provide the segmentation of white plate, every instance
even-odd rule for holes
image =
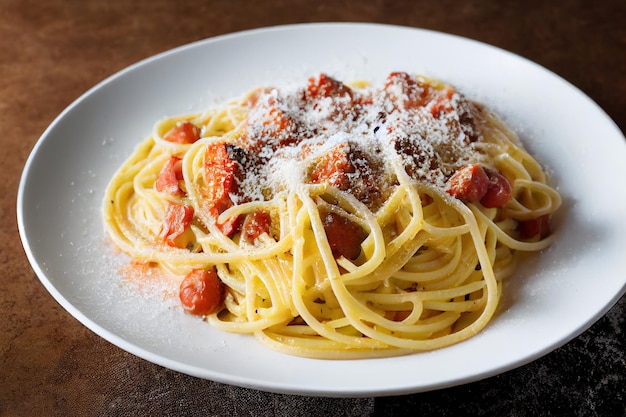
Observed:
[[[315,24],[278,27],[244,32],[193,43],[140,62],[100,83],[69,106],[44,132],[26,163],[18,195],[18,223],[26,253],[41,282],[58,302],[87,327],[114,344],[142,358],[184,373],[221,382],[276,392],[334,396],[388,395],[424,391],[461,384],[491,376],[530,362],[574,338],[604,314],[624,293],[626,282],[626,141],[614,123],[584,94],[546,69],[508,52],[470,40],[424,30],[368,24]],[[162,117],[202,109],[258,86],[300,82],[322,71],[344,80],[367,79],[381,84],[388,73],[396,70],[425,74],[453,83],[468,95],[497,110],[520,135],[531,152],[549,168],[565,202],[558,220],[558,240],[550,249],[523,266],[505,287],[505,296],[497,317],[481,334],[458,345],[433,352],[386,359],[343,361],[310,360],[278,354],[257,344],[253,337],[220,333],[149,292],[142,293],[116,275],[120,261],[106,243],[100,215],[104,189],[116,169]]]

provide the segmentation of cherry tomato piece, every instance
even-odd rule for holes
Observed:
[[[348,259],[356,259],[361,252],[361,244],[367,236],[367,233],[357,224],[344,217],[329,211],[322,219],[325,231],[334,257],[337,258],[343,256]]]
[[[230,195],[236,193],[238,189],[237,179],[241,172],[239,163],[230,157],[226,143],[213,143],[208,145],[205,154],[204,170],[207,187],[206,196],[211,214],[216,218],[224,211],[233,205]],[[237,216],[218,226],[223,233],[229,236],[238,230],[239,221]]]
[[[346,146],[342,145],[337,145],[321,157],[311,175],[311,183],[321,183],[327,180],[330,185],[343,190],[347,190],[350,184],[348,174],[356,172],[347,152]]]
[[[195,269],[186,276],[181,283],[179,293],[179,297],[185,311],[191,314],[202,316],[218,312],[222,308],[225,290],[225,286],[219,278],[216,271],[212,269],[211,270]]]
[[[350,96],[352,99],[353,95],[352,90],[347,86],[341,82],[330,77],[323,73],[316,78],[313,77],[309,78],[306,93],[307,97],[315,99],[330,97]]]
[[[189,227],[193,219],[194,211],[193,207],[187,205],[175,203],[169,203],[167,207],[164,222],[161,233],[165,242],[170,246],[175,247],[182,247],[178,245],[177,238],[183,234]]]
[[[421,81],[405,72],[391,72],[387,78],[385,86],[385,90],[390,96],[393,101],[402,101],[404,107],[411,109],[423,106],[427,103],[431,88],[428,84]]]
[[[182,196],[184,194],[179,185],[179,181],[183,179],[182,172],[182,162],[180,158],[172,156],[165,164],[159,173],[155,182],[155,189],[160,192],[176,196]]]
[[[270,214],[264,211],[256,211],[251,213],[246,216],[242,227],[242,231],[244,238],[249,241],[253,241],[257,238],[264,233],[269,233],[271,224],[271,218]]]
[[[447,183],[447,187],[446,192],[454,197],[466,202],[479,202],[488,191],[489,183],[489,178],[483,168],[476,164],[470,164],[461,167],[450,177]]]
[[[510,181],[503,175],[496,171],[488,170],[487,173],[489,180],[487,191],[480,200],[480,202],[484,207],[489,208],[501,207],[507,204],[512,198],[512,189]]]
[[[201,130],[196,126],[190,122],[184,121],[179,123],[171,130],[167,133],[164,139],[170,142],[182,144],[190,144],[195,142],[200,138]]]
[[[520,221],[518,225],[518,229],[522,238],[527,239],[534,237],[538,235],[541,238],[543,238],[550,234],[549,219],[549,215],[544,215],[537,218],[528,220]]]

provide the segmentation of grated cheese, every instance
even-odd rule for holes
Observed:
[[[476,121],[481,109],[448,86],[434,85],[422,78],[412,77],[408,80],[391,74],[384,87],[376,88],[370,86],[353,90],[344,85],[336,92],[321,97],[313,96],[304,88],[267,89],[261,92],[250,110],[242,138],[234,144],[246,150],[246,155],[240,162],[246,175],[240,181],[239,190],[244,200],[265,200],[284,189],[292,189],[300,184],[312,182],[312,174],[323,158],[334,150],[346,153],[354,172],[336,173],[346,177],[355,196],[371,206],[382,204],[380,190],[392,186],[394,181],[390,161],[399,157],[408,175],[417,181],[427,182],[443,189],[448,178],[459,166],[477,161],[481,156],[472,144],[480,137]],[[321,82],[322,76],[310,79],[309,83]]]

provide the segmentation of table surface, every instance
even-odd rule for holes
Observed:
[[[16,195],[21,172],[31,149],[45,128],[64,108],[97,82],[141,59],[190,42],[235,31],[282,24],[327,21],[378,22],[431,29],[479,40],[520,54],[559,74],[597,102],[624,132],[626,128],[626,1],[514,2],[454,1],[295,1],[273,0],[262,2],[226,1],[60,1],[0,0],[0,96],[1,190],[0,260],[1,266],[0,292],[0,416],[63,415],[249,415],[259,416],[336,415],[351,416],[396,415],[407,409],[427,415],[599,415],[626,415],[626,366],[624,324],[626,301],[624,297],[585,333],[559,349],[527,365],[478,382],[432,392],[394,397],[366,398],[317,398],[268,393],[195,378],[157,366],[127,353],[92,333],[55,302],[37,279],[20,244],[16,221]]]

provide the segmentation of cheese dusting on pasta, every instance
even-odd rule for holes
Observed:
[[[528,154],[514,133],[485,107],[466,98],[452,86],[424,77],[395,71],[378,88],[364,82],[345,84],[324,74],[309,79],[306,86],[297,88],[260,88],[206,112],[162,119],[115,175],[107,188],[103,211],[105,226],[113,243],[132,258],[179,280],[181,306],[188,312],[199,316],[223,331],[252,334],[265,346],[290,354],[315,358],[360,358],[390,356],[437,349],[463,341],[481,331],[493,317],[502,292],[502,280],[514,273],[519,252],[537,252],[551,244],[550,219],[562,201],[536,160]]]

